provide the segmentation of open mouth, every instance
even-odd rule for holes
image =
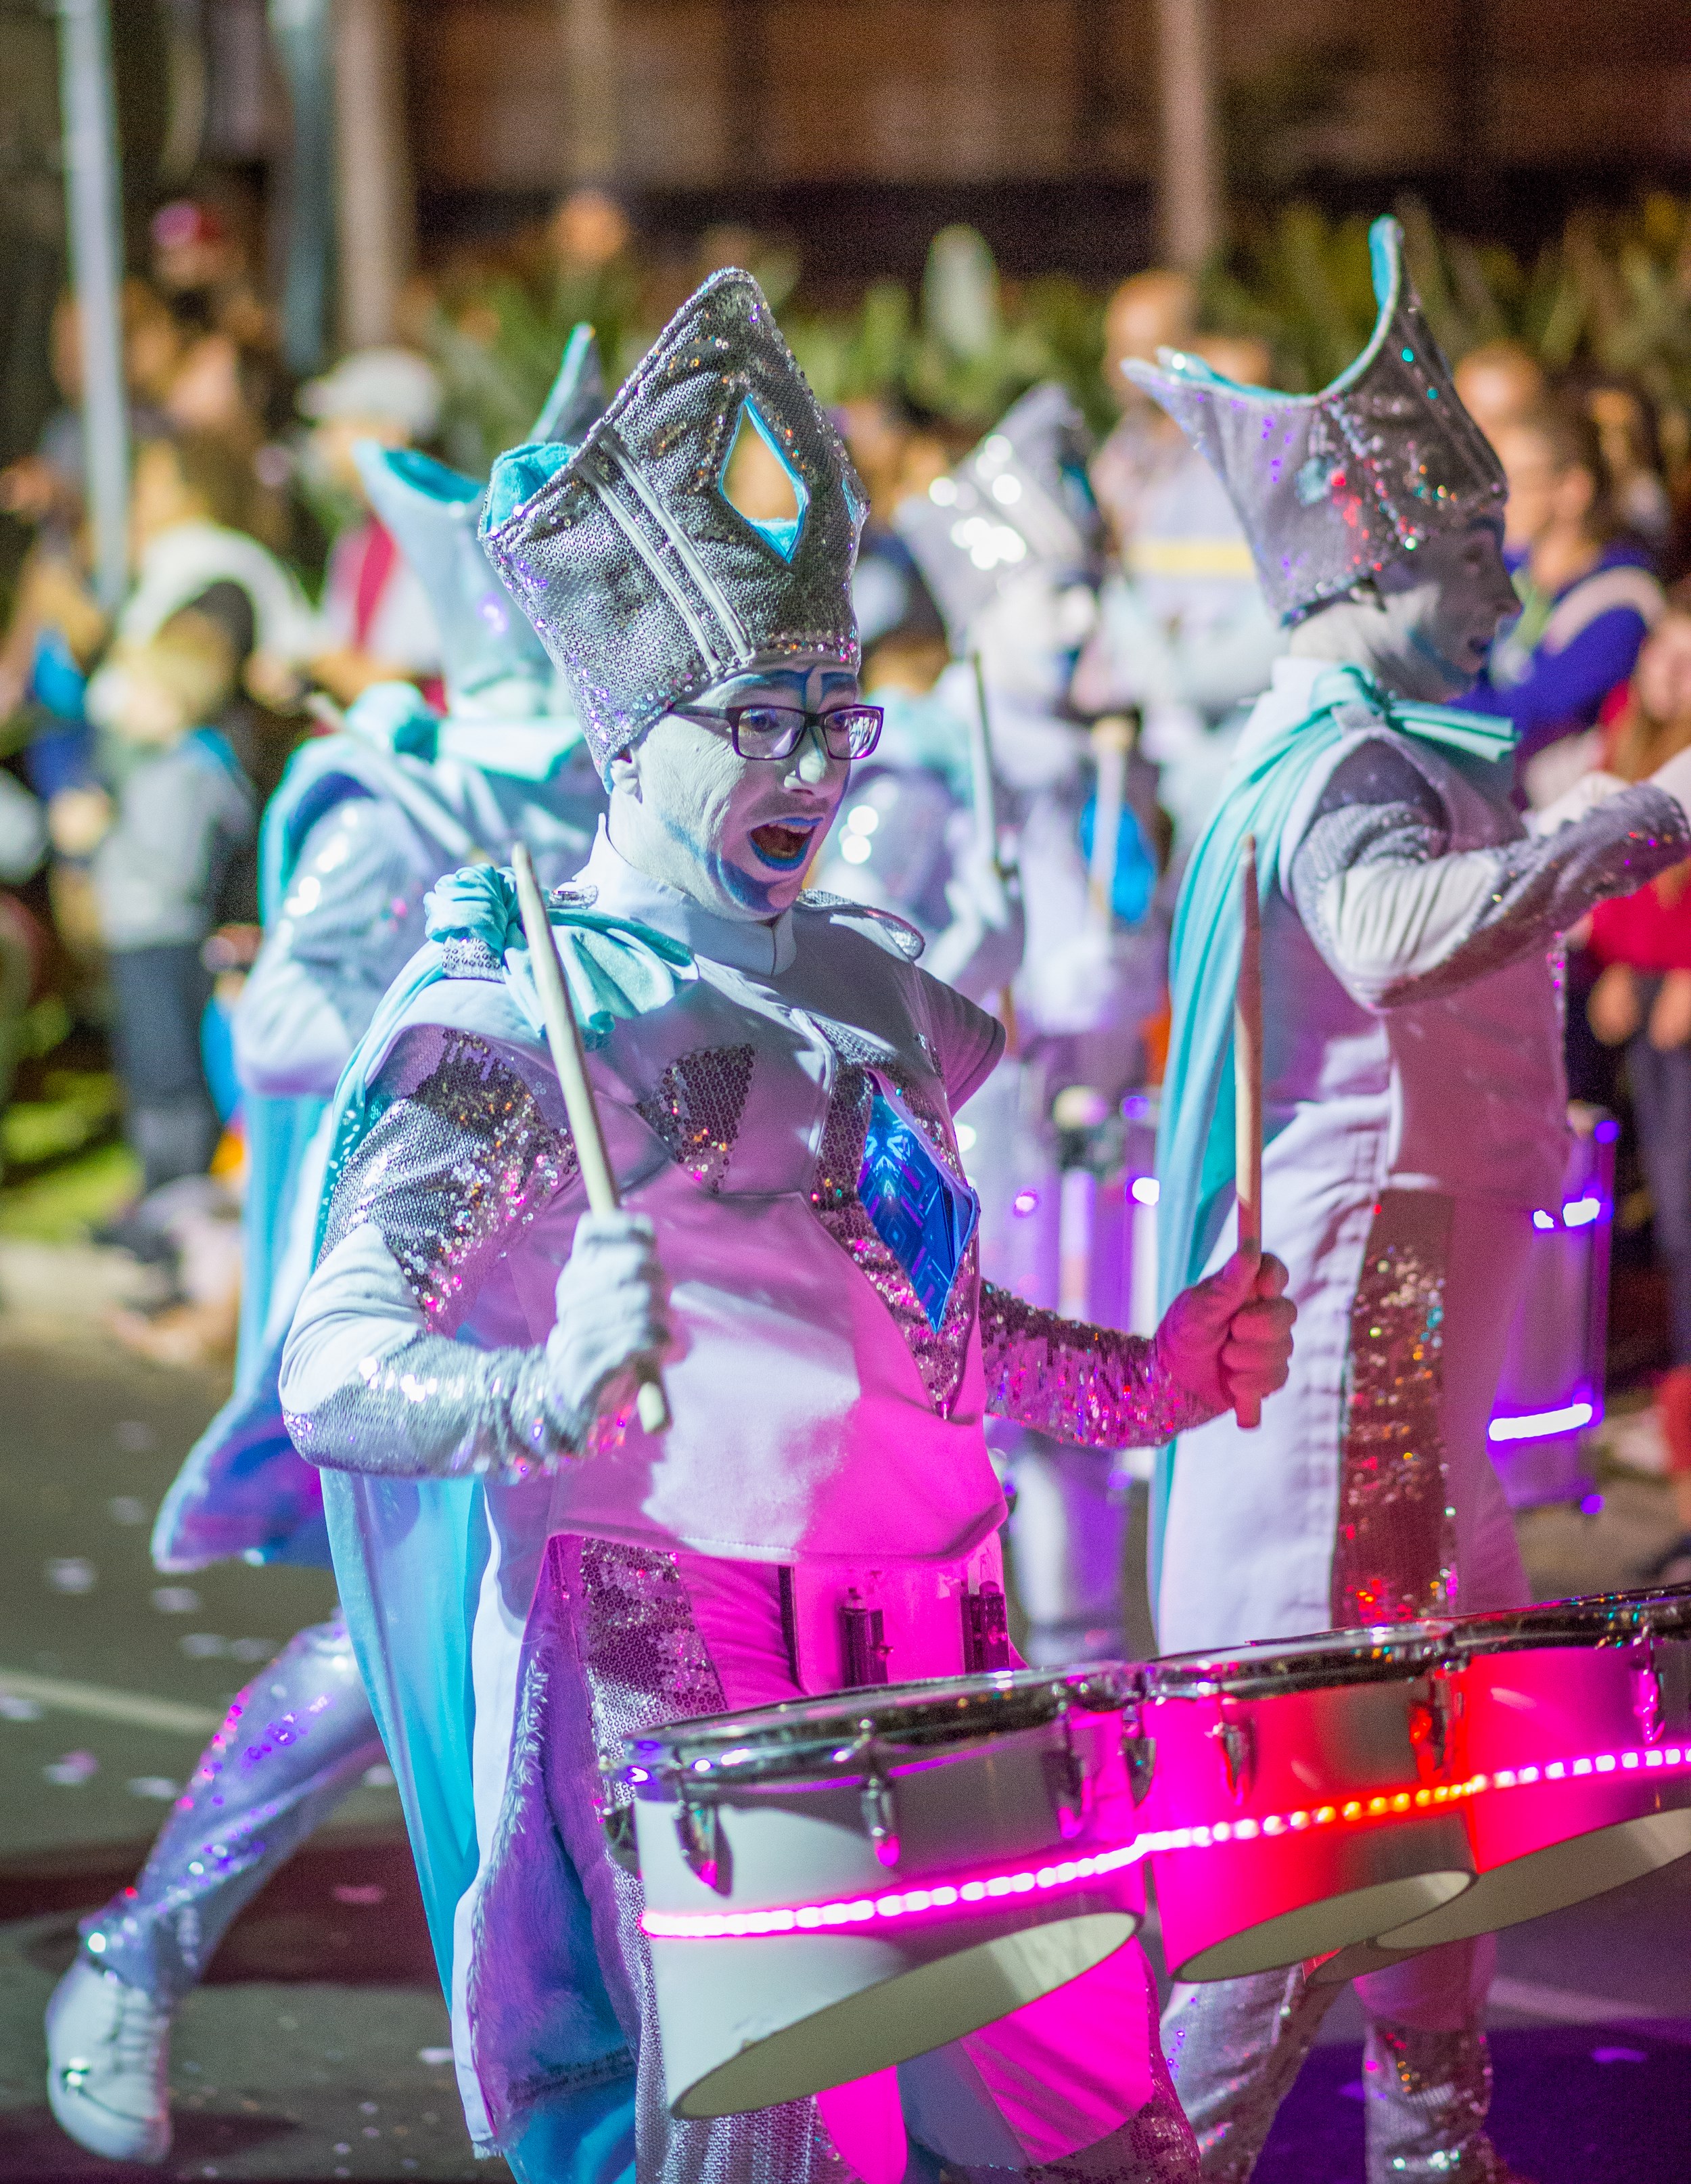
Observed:
[[[811,846],[817,822],[814,821],[773,822],[752,830],[749,839],[759,857],[767,863],[780,869],[792,869],[803,862]]]

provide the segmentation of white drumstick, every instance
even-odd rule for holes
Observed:
[[[1233,1064],[1236,1121],[1236,1187],[1238,1249],[1261,1255],[1263,1055],[1260,915],[1254,834],[1246,835],[1240,862],[1241,953],[1235,1002]],[[1243,1397],[1234,1406],[1239,1426],[1252,1429],[1260,1424],[1260,1399]]]
[[[987,696],[982,655],[977,650],[970,655],[975,681],[976,704],[970,730],[971,796],[978,846],[1002,879],[1010,877],[999,849]],[[998,994],[998,1013],[1005,1030],[1008,1053],[1014,1058],[1019,1052],[1019,1034],[1012,986],[1006,983]]]
[[[587,1072],[580,1030],[568,993],[552,929],[526,845],[519,841],[513,850],[513,864],[520,910],[551,1056],[560,1084],[589,1207],[597,1213],[620,1210],[620,1193],[606,1154],[595,1096]],[[667,1429],[671,1419],[661,1378],[655,1366],[637,1367],[638,1416],[642,1430],[652,1435]]]
[[[1104,715],[1096,722],[1090,734],[1098,777],[1093,816],[1093,836],[1089,866],[1089,908],[1093,922],[1107,933],[1113,922],[1114,883],[1126,790],[1127,766],[1133,740],[1132,723],[1125,715]]]

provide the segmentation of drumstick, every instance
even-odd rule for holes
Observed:
[[[1105,715],[1098,720],[1090,732],[1097,776],[1088,890],[1090,911],[1094,923],[1107,932],[1113,922],[1113,890],[1126,786],[1127,764],[1132,744],[1132,724],[1124,715]]]
[[[1263,1066],[1260,916],[1254,834],[1245,835],[1240,862],[1241,952],[1235,1000],[1233,1059],[1236,1126],[1236,1188],[1238,1250],[1261,1256]],[[1253,1396],[1241,1398],[1234,1407],[1240,1427],[1252,1429],[1260,1424],[1260,1399]]]
[[[620,1210],[619,1190],[606,1155],[595,1096],[587,1072],[580,1030],[566,987],[552,929],[526,845],[520,841],[514,845],[513,864],[520,910],[552,1060],[561,1086],[589,1207],[597,1213]],[[638,1416],[642,1430],[652,1435],[665,1430],[671,1421],[661,1378],[654,1366],[637,1367]]]
[[[978,846],[1002,879],[1009,875],[999,854],[995,785],[992,760],[989,710],[982,655],[976,650],[969,655],[975,682],[976,703],[970,727],[970,750],[971,797]],[[1008,983],[999,991],[999,1017],[1005,1028],[1007,1051],[1013,1058],[1019,1052],[1019,1037],[1012,988]]]

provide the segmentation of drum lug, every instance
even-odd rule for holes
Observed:
[[[879,1864],[889,1869],[897,1867],[900,1850],[895,1787],[892,1780],[877,1774],[871,1774],[863,1785],[860,1801],[864,1825]]]
[[[1155,1771],[1156,1739],[1145,1734],[1138,1724],[1130,1724],[1122,1743],[1122,1756],[1127,1769],[1130,1791],[1135,1808],[1143,1804],[1151,1788]]]
[[[1230,1794],[1237,1803],[1249,1794],[1255,1770],[1254,1741],[1251,1724],[1247,1721],[1223,1720],[1211,1726],[1208,1733],[1219,1748]]]
[[[1460,1692],[1446,1673],[1435,1669],[1426,1679],[1426,1696],[1411,1705],[1409,1726],[1419,1775],[1424,1783],[1431,1784],[1445,1771],[1449,1762],[1454,1723],[1460,1709]]]
[[[637,1879],[640,1870],[634,1807],[631,1802],[609,1808],[602,1814],[602,1824],[609,1854],[615,1864]]]
[[[1071,1723],[1066,1707],[1060,1716],[1064,1742],[1062,1751],[1057,1754],[1060,1780],[1058,1793],[1054,1801],[1060,1835],[1065,1841],[1071,1841],[1084,1830],[1093,1802],[1091,1778],[1082,1755],[1075,1747]]]
[[[884,1640],[884,1610],[868,1607],[854,1587],[848,1590],[839,1610],[846,1688],[885,1686],[889,1681],[887,1663],[892,1648]]]
[[[1009,1669],[1012,1665],[1005,1596],[1000,1585],[986,1580],[977,1591],[962,1595],[965,1666],[968,1673],[979,1674]]]
[[[715,1802],[682,1796],[675,1820],[677,1837],[687,1865],[706,1886],[724,1896],[730,1892],[730,1880],[723,1871],[724,1857],[720,1813]]]
[[[1631,1658],[1633,1710],[1645,1744],[1655,1744],[1663,1736],[1666,1722],[1666,1703],[1660,1667],[1656,1658],[1653,1634],[1647,1630],[1633,1644]]]

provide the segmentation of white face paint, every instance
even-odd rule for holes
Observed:
[[[1378,597],[1339,600],[1312,615],[1293,632],[1288,649],[1293,655],[1363,666],[1390,692],[1421,702],[1444,702],[1470,688],[1484,664],[1487,649],[1501,623],[1519,610],[1520,602],[1502,560],[1500,523],[1482,517],[1460,533],[1435,536],[1414,554],[1381,573]]]
[[[1008,578],[973,619],[967,649],[979,652],[989,689],[1006,699],[1037,709],[1054,710],[1065,702],[1076,657],[1096,623],[1096,596],[1090,584],[1037,566]]]
[[[767,922],[790,907],[839,805],[849,777],[849,763],[830,756],[814,727],[791,756],[779,760],[743,759],[736,753],[726,726],[670,713],[656,721],[631,749],[611,761],[609,830],[613,846],[637,869],[726,917]],[[712,687],[692,704],[703,712],[761,701],[826,712],[858,701],[856,677],[834,663],[800,664],[746,675]]]

